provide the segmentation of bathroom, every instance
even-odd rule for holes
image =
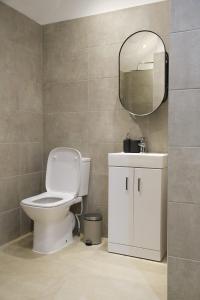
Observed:
[[[200,300],[199,278],[200,274],[199,250],[200,244],[200,208],[199,204],[200,154],[199,120],[200,102],[200,0],[117,0],[83,0],[2,0],[0,6],[0,196],[0,300],[22,299],[68,299],[72,300],[85,299],[188,300]],[[141,51],[127,57],[134,59],[148,48],[148,37],[153,37],[160,43],[164,56],[161,75],[156,80],[162,84],[162,96],[156,108],[143,112],[142,116],[123,101],[128,88],[122,90],[124,51],[137,39],[136,48]],[[146,216],[140,217],[133,208],[133,190],[144,188],[139,171],[147,169],[166,174],[153,185],[153,176],[147,175],[152,188],[145,198],[155,201],[155,197],[161,206],[146,206]],[[112,243],[113,236],[125,238],[124,232],[130,234],[137,219],[138,225],[137,238],[148,236],[150,245],[154,241],[163,245],[156,257],[151,246],[139,251],[140,247],[127,246],[127,242]],[[100,223],[101,244],[91,245],[85,241],[87,223],[93,224],[92,230]],[[58,208],[61,215],[67,211],[67,225],[57,222],[54,228],[48,213]],[[153,69],[152,59],[137,61],[137,74],[146,74]],[[113,200],[120,198],[120,184],[115,178],[113,170],[119,170],[119,178],[123,177],[123,193],[130,194],[121,205]],[[129,140],[139,140],[139,150],[147,153],[128,153],[124,147]],[[61,155],[66,164],[61,171],[71,173],[68,180],[54,168]],[[56,202],[48,203],[33,202],[49,197],[49,193],[64,202],[57,207]],[[88,222],[84,217],[89,212],[102,217],[96,222]],[[61,200],[64,192],[73,192],[79,197]],[[59,235],[65,227],[62,243],[57,245]],[[54,193],[53,188],[57,183],[61,191]],[[72,163],[77,169],[71,176]],[[65,200],[69,203],[63,211]],[[74,176],[76,182],[70,187]],[[46,222],[37,223],[36,218]],[[130,207],[126,202],[127,198],[131,202]],[[150,95],[149,88],[144,95]],[[154,197],[154,191],[160,191]]]

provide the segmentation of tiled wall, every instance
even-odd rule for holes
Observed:
[[[120,106],[118,98],[118,53],[123,40],[131,34],[139,30],[148,29],[157,32],[167,43],[168,27],[168,1],[154,4],[141,6],[105,14],[52,24],[44,27],[44,94],[45,126],[45,151],[46,157],[51,149],[58,146],[66,146],[78,148],[84,155],[89,155],[92,159],[92,163],[90,187],[86,208],[90,211],[99,211],[103,213],[104,223],[104,235],[107,235],[107,153],[122,150],[122,141],[129,131],[134,139],[143,136],[147,137],[150,151],[167,151],[167,102],[156,112],[150,117],[133,120],[125,110]]]
[[[42,31],[40,26],[30,20],[4,4],[0,3],[0,245],[30,230],[30,222],[20,210],[19,205],[20,200],[26,197],[34,194],[40,192],[41,188],[42,154],[43,128],[43,119],[42,114],[43,110],[42,99]]]
[[[200,273],[200,0],[195,0],[191,1],[185,0],[171,0],[171,6],[172,22],[171,26],[170,75],[169,119],[169,201],[168,210],[169,210],[168,229],[168,300],[196,300],[200,299],[200,287],[199,283]]]

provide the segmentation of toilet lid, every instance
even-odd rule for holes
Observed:
[[[46,181],[46,190],[50,192],[57,192],[70,193],[74,195],[78,195],[79,190],[80,186],[80,173],[81,155],[79,151],[75,149],[64,147],[59,147],[61,148],[56,148],[51,151],[49,155],[47,164]]]

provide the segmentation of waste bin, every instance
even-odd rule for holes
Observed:
[[[88,213],[84,215],[84,243],[87,245],[96,245],[101,243],[101,235],[102,219],[102,215],[99,213]]]

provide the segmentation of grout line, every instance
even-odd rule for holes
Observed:
[[[100,44],[87,45],[77,48],[76,52],[70,51],[70,49],[68,53],[66,53],[68,57],[75,57],[79,55],[81,53],[85,51],[85,52],[87,51],[89,55],[89,50],[92,49],[92,50],[95,48],[102,48],[114,46],[119,46],[119,49],[127,36],[123,38],[122,38],[117,41],[110,42],[106,40]],[[46,42],[45,40],[44,46],[45,50],[50,51],[53,49],[54,51],[57,47],[53,39],[53,45],[52,43],[52,39],[49,43],[48,39]],[[54,33],[48,34],[48,33],[44,35],[48,35],[54,38],[58,35]],[[67,47],[68,41],[64,41],[63,45]],[[78,42],[74,42],[74,46],[75,48],[78,44]],[[163,35],[165,37],[166,37],[170,34],[165,33],[167,34]],[[50,43],[50,47],[48,47],[49,45]]]
[[[44,82],[44,89],[46,89],[46,85],[51,84],[60,85],[64,84],[62,85],[66,84],[75,83],[85,82],[92,81],[94,80],[115,78],[115,79],[118,78],[118,75],[114,75],[116,76],[105,76],[101,77],[103,76],[99,77],[88,77],[88,79],[78,80],[61,81],[48,81]]]
[[[196,28],[187,29],[183,30],[175,31],[170,32],[170,34],[174,34],[183,33],[187,32],[186,33],[200,30],[200,27],[196,27]]]
[[[11,179],[24,176],[27,175],[41,174],[43,171],[44,170],[40,170],[38,171],[32,172],[20,174],[13,175],[4,177],[0,177],[0,181],[8,180]]]
[[[4,115],[7,114],[5,115],[15,116],[23,113],[24,115],[24,113],[28,114],[32,114],[40,116],[44,115],[43,114],[43,112],[41,111],[36,112],[38,111],[26,110],[24,110],[20,108],[19,108],[14,111],[0,112],[0,114]]]
[[[91,113],[112,112],[120,112],[126,110],[123,108],[112,108],[114,109],[110,109],[94,110],[90,110],[68,111],[60,111],[50,112],[46,112],[45,115],[52,115],[56,114],[54,115],[61,114],[80,114]]]
[[[197,260],[189,258],[180,257],[169,255],[168,254],[167,258],[174,258],[180,260],[188,261],[200,263],[200,259],[198,260],[197,258]]]
[[[179,88],[169,89],[169,92],[174,91],[181,91],[194,90],[200,90],[200,87],[193,87],[191,88]],[[170,97],[170,92],[169,95]]]
[[[179,204],[184,205],[182,204],[189,205],[200,206],[200,202],[199,204],[194,202],[183,202],[179,201],[181,202],[173,201],[168,201],[169,204]]]
[[[195,148],[193,149],[200,148],[200,146],[196,146],[190,145],[192,146],[177,145],[168,145],[168,149],[169,151],[171,147],[172,149],[175,148],[180,148],[184,149],[182,148],[186,149],[189,148],[187,149],[191,149]]]
[[[20,209],[20,206],[18,206],[18,207],[3,211],[0,212],[0,218],[2,216],[10,213],[16,211]]]
[[[32,113],[31,114],[39,115],[43,115],[43,112],[41,111],[36,111],[28,110],[24,110],[20,108],[21,109],[19,109],[14,112],[13,113],[17,114],[24,113],[30,113],[28,114]],[[12,111],[11,113],[12,115]]]
[[[43,170],[39,170],[39,171],[30,172],[17,175],[17,176],[21,177],[25,175],[35,175],[33,174],[37,175],[35,174],[40,174],[44,171]]]
[[[41,54],[42,60],[42,66],[41,71],[42,77],[41,84],[42,106],[42,139],[41,143],[42,165],[42,170],[44,170],[45,162],[45,132],[45,105],[46,101],[45,100],[45,55],[44,51],[45,35],[44,28],[43,26],[41,30],[42,34],[42,38],[41,36],[42,42],[42,50]],[[42,175],[42,183],[43,181],[43,173]]]
[[[0,250],[1,250],[10,245],[21,240],[21,239],[25,239],[23,238],[30,236],[28,235],[33,235],[33,233],[32,232],[28,232],[27,234],[22,235],[17,238],[6,243],[0,246]]]
[[[42,141],[32,141],[34,142],[30,141],[26,141],[28,142],[22,141],[23,142],[18,141],[20,142],[0,142],[0,145],[14,145],[29,144],[42,144]]]

